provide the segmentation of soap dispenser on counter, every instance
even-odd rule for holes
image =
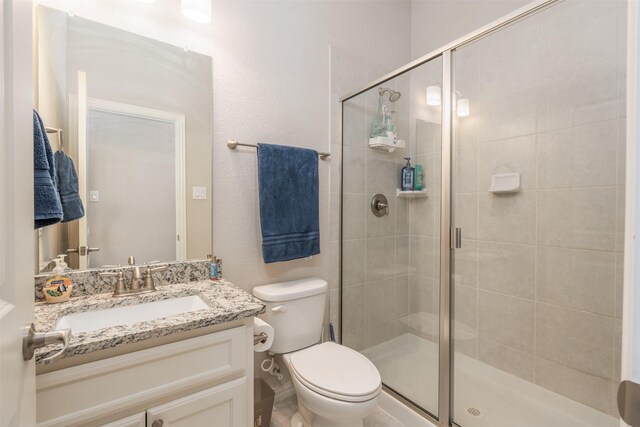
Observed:
[[[68,266],[64,259],[68,255],[62,254],[53,260],[56,265],[53,269],[51,274],[46,283],[43,289],[43,293],[47,302],[50,303],[58,303],[67,301],[71,295],[73,285],[69,277],[64,274],[67,270]]]

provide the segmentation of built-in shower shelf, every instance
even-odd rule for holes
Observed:
[[[412,198],[428,197],[427,191],[426,189],[417,191],[403,191],[399,189],[396,189],[396,197]]]

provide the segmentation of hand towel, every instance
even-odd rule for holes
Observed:
[[[60,222],[63,217],[63,213],[59,195],[55,186],[55,166],[53,158],[53,153],[47,137],[44,124],[38,113],[34,109],[33,117],[34,157],[34,207],[35,229]]]
[[[258,160],[260,219],[262,235],[262,248],[264,263],[270,263],[308,257],[320,253],[319,222],[319,198],[318,155],[315,150],[269,144],[258,144],[257,152]]]
[[[56,182],[57,188],[60,198],[63,211],[63,217],[62,222],[65,223],[79,219],[83,217],[85,213],[82,201],[79,194],[79,187],[77,175],[73,160],[62,151],[57,151],[54,155],[54,160],[56,171]]]

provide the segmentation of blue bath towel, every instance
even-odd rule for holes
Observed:
[[[54,155],[55,166],[56,170],[56,183],[62,206],[63,212],[63,217],[62,222],[64,223],[76,220],[82,218],[85,213],[82,201],[79,194],[79,188],[78,179],[73,160],[62,151],[57,151]]]
[[[63,213],[60,199],[55,184],[55,166],[53,158],[53,153],[46,134],[44,123],[38,114],[34,109],[33,117],[34,157],[34,202],[35,210],[34,214],[35,222],[35,229],[60,222],[63,217]]]
[[[318,154],[315,150],[268,144],[257,144],[260,211],[260,220],[263,240],[262,245],[263,258],[265,263],[284,261],[308,257],[320,253],[319,220],[319,199]]]

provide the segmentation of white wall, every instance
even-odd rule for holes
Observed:
[[[247,143],[270,142],[308,147],[323,151],[330,150],[329,114],[330,86],[329,44],[335,45],[393,69],[410,60],[410,2],[401,0],[361,2],[339,1],[255,1],[213,2],[213,22],[209,25],[196,24],[182,17],[178,0],[164,0],[151,4],[133,1],[79,0],[44,0],[43,4],[72,11],[80,16],[213,56],[214,85],[213,252],[224,259],[224,276],[245,289],[271,281],[311,276],[329,277],[329,266],[328,211],[330,161],[321,161],[321,254],[309,261],[302,260],[266,266],[263,262],[261,252],[255,151],[247,149],[229,150],[225,144],[230,137]],[[382,23],[394,23],[393,31],[380,31]]]
[[[411,5],[411,58],[415,59],[436,49],[529,3],[529,0],[412,0]]]

